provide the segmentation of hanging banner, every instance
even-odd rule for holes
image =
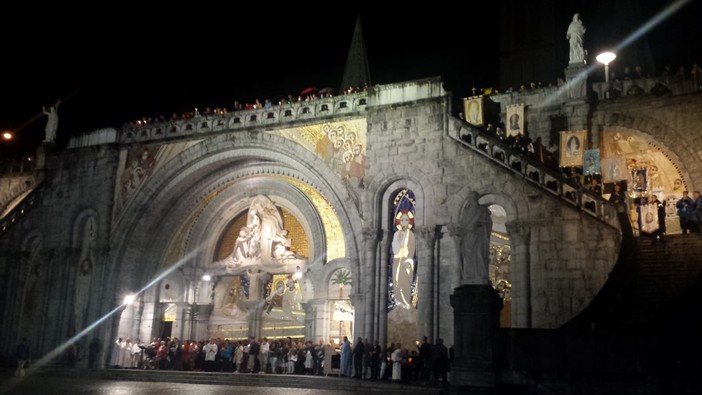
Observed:
[[[649,234],[654,232],[659,229],[658,210],[657,205],[653,204],[646,204],[638,207],[639,215],[639,225],[641,231]]]
[[[482,127],[484,123],[483,116],[483,96],[472,96],[474,97],[463,98],[465,120],[474,126],[478,127]]]
[[[612,183],[622,181],[627,179],[626,162],[624,156],[616,155],[605,158],[601,160],[601,167],[603,178],[603,183]]]
[[[599,149],[595,149],[591,150],[584,150],[584,175],[596,175],[601,173],[600,162],[600,153]]]
[[[583,160],[586,135],[586,131],[564,131],[560,132],[560,167],[583,166]]]
[[[524,104],[513,105],[507,106],[506,121],[506,127],[508,136],[515,136],[519,134],[524,134]]]

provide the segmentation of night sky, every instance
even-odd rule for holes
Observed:
[[[0,130],[17,130],[16,141],[0,141],[0,158],[31,154],[43,137],[46,118],[41,112],[42,105],[51,106],[60,96],[64,101],[59,108],[58,145],[64,146],[70,135],[108,126],[118,127],[129,121],[146,116],[167,116],[197,108],[231,106],[234,100],[245,102],[298,93],[306,87],[339,87],[356,17],[361,14],[373,83],[388,83],[442,75],[447,88],[457,98],[469,95],[472,87],[499,86],[499,0],[481,3],[479,13],[452,12],[448,2],[434,9],[421,10],[398,3],[403,9],[384,11],[352,4],[343,12],[336,6],[319,17],[319,10],[297,4],[283,6],[261,5],[258,12],[195,3],[187,7],[157,10],[80,9],[26,9],[3,15],[0,39]],[[652,51],[689,67],[700,52],[700,29],[691,16],[701,15],[699,1],[695,1],[649,34]],[[643,14],[648,15],[667,1],[649,0]],[[466,38],[478,31],[482,40],[467,45]],[[587,24],[587,15],[582,16],[589,31],[597,28]]]

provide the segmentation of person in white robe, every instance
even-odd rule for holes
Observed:
[[[397,343],[397,348],[393,351],[391,355],[391,359],[393,364],[392,373],[392,381],[400,381],[402,378],[401,373],[402,363],[401,365],[402,357],[402,353],[401,344]]]

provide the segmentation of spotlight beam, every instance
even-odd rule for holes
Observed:
[[[613,52],[617,52],[622,50],[647,33],[652,29],[686,5],[693,0],[677,0],[677,1],[665,7],[640,27],[635,30],[631,33],[623,40],[613,48]],[[568,82],[556,90],[556,92],[548,96],[544,100],[544,106],[553,105],[559,97],[566,95],[572,85],[580,82],[594,72],[597,67],[596,65],[588,65],[575,79]]]
[[[27,378],[38,369],[45,365],[53,359],[59,356],[69,347],[85,336],[106,320],[119,311],[124,309],[128,304],[123,303],[101,317],[72,337],[49,352],[41,358],[34,362],[28,370]],[[137,292],[133,293],[135,297],[144,292],[167,276],[175,270],[179,268],[187,262],[199,251],[199,247],[189,253],[179,261],[162,272],[146,285]]]

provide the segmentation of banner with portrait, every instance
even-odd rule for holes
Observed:
[[[627,179],[627,170],[625,158],[622,156],[616,155],[601,159],[601,169],[604,183],[612,183],[622,181]]]
[[[506,121],[505,125],[507,130],[507,136],[515,136],[519,134],[524,134],[524,104],[517,104],[513,105],[507,106],[506,111]]]
[[[639,215],[638,219],[639,223],[639,227],[640,231],[651,234],[652,233],[659,229],[658,209],[657,205],[653,204],[646,204],[638,207]]]
[[[586,131],[564,131],[560,132],[560,167],[583,166],[583,159],[585,148]]]
[[[584,150],[584,162],[583,175],[596,175],[601,173],[600,162],[600,153],[599,149],[594,149],[590,150]]]
[[[484,122],[483,117],[483,95],[479,96],[472,96],[474,97],[463,98],[465,120],[474,126],[479,127],[483,126]]]

